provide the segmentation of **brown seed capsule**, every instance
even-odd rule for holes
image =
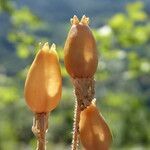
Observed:
[[[92,77],[96,71],[97,66],[98,62],[98,58],[97,54],[96,43],[91,31],[88,25],[89,21],[89,18],[85,16],[83,16],[80,22],[76,16],[74,16],[71,20],[72,26],[69,33],[65,44],[64,51],[64,59],[66,68],[71,77],[76,78],[85,78]]]
[[[112,139],[111,133],[108,126],[104,120],[104,119],[101,114],[99,114],[98,110],[94,104],[91,104],[91,105],[82,111],[80,117],[79,129],[80,131],[80,138],[84,148],[87,150],[108,150],[110,146]]]
[[[62,86],[62,82],[60,69],[59,62],[57,54],[55,50],[55,44],[52,45],[50,49],[48,43],[45,43],[41,50],[38,52],[30,68],[26,79],[24,92],[25,94],[25,98],[28,105],[33,112],[40,113],[45,112],[49,112],[55,108],[58,104],[61,97]]]

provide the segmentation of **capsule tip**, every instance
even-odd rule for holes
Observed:
[[[84,14],[81,19],[80,23],[85,25],[89,25],[89,17],[86,17]]]
[[[43,45],[42,50],[48,51],[49,49],[49,43],[47,42]]]
[[[51,46],[50,50],[56,51],[56,46],[54,42]]]
[[[83,15],[80,22],[81,23],[85,25],[89,25],[89,21],[90,21],[89,17],[87,17],[84,15]]]
[[[74,25],[79,24],[79,20],[77,16],[75,15],[74,14],[73,18],[70,19],[71,24]]]
[[[38,47],[41,51],[42,47],[42,43],[40,41],[38,44]]]
[[[49,53],[53,53],[57,58],[59,61],[59,59],[56,49],[56,45],[57,44],[53,43],[50,48],[50,49]]]
[[[37,44],[40,46],[43,44],[40,42]]]

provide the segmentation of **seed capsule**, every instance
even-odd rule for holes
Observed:
[[[108,150],[110,146],[112,139],[111,133],[108,126],[104,120],[104,119],[101,114],[99,114],[98,110],[94,104],[91,104],[91,105],[82,111],[80,117],[79,129],[80,133],[80,138],[84,148],[87,150]]]
[[[52,45],[50,49],[48,43],[45,43],[43,47],[41,49],[37,54],[30,68],[26,79],[24,92],[26,101],[28,105],[33,112],[40,113],[45,112],[49,112],[55,108],[58,104],[61,97],[62,85],[61,73],[60,69],[59,62],[57,54],[55,50],[55,44]]]
[[[96,71],[97,66],[98,62],[98,58],[97,54],[96,43],[91,31],[88,25],[89,21],[89,18],[85,16],[84,15],[79,23],[77,16],[74,16],[71,20],[72,25],[67,38],[64,48],[64,59],[66,68],[71,77],[76,78],[81,78],[92,77]]]

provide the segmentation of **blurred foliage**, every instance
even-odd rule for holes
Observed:
[[[126,13],[119,13],[115,15],[109,20],[107,25],[95,31],[95,35],[98,43],[98,49],[100,49],[101,57],[100,59],[98,71],[96,75],[97,82],[98,99],[102,99],[98,103],[110,125],[114,136],[114,147],[121,147],[130,145],[141,145],[148,146],[150,141],[150,131],[149,127],[150,119],[149,106],[150,90],[149,86],[150,82],[149,74],[150,76],[150,51],[149,47],[150,39],[150,23],[148,18],[148,14],[144,11],[143,3],[139,2],[135,3],[126,5]]]
[[[124,13],[118,13],[111,17],[105,25],[99,28],[93,30],[97,43],[97,47],[99,51],[100,58],[96,75],[96,92],[97,104],[109,125],[112,131],[113,137],[113,141],[112,150],[125,149],[125,150],[133,148],[138,149],[142,149],[150,148],[150,130],[149,126],[150,122],[150,63],[150,26],[149,15],[144,8],[144,4],[140,2],[137,2],[126,5]],[[10,49],[8,58],[3,58],[5,51],[0,51],[0,110],[1,114],[0,129],[0,150],[14,150],[19,148],[21,150],[25,149],[28,150],[35,148],[36,141],[31,131],[32,121],[32,114],[27,107],[23,98],[23,90],[24,82],[28,68],[31,63],[38,48],[37,43],[39,42],[50,41],[46,36],[37,34],[38,30],[42,28],[47,28],[47,24],[40,18],[35,15],[27,6],[20,7],[16,7],[12,1],[8,0],[0,0],[0,13],[8,14],[7,20],[10,26],[6,36],[7,41],[0,39],[0,42],[2,49]],[[73,96],[73,89],[64,66],[63,59],[63,49],[61,45],[58,45],[57,49],[60,59],[63,77],[63,93],[62,100],[58,108],[51,113],[49,121],[48,144],[48,149],[63,150],[69,149],[69,146],[71,142],[71,136],[74,101]]]

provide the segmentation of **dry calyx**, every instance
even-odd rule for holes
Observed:
[[[56,52],[56,48],[55,44],[52,44],[51,48],[49,48],[49,44],[45,43],[41,49],[38,52],[28,72],[25,84],[24,92],[25,96],[25,99],[27,104],[31,110],[35,115],[33,122],[32,130],[33,132],[36,136],[38,140],[37,150],[45,150],[45,134],[48,129],[48,115],[52,110],[56,108],[59,102],[61,97],[62,85],[61,70],[60,72],[59,60]]]
[[[67,38],[64,48],[64,60],[67,72],[68,72],[71,77],[71,79],[75,89],[76,101],[75,111],[74,122],[73,141],[72,142],[72,150],[76,150],[78,146],[78,138],[80,128],[79,128],[79,122],[83,122],[80,125],[81,126],[83,130],[80,131],[85,131],[86,123],[89,125],[87,129],[90,129],[89,130],[93,129],[94,121],[92,124],[88,121],[82,121],[82,118],[86,118],[81,114],[87,114],[83,112],[90,109],[88,108],[91,108],[92,102],[94,98],[95,89],[94,88],[94,75],[96,71],[98,62],[98,56],[95,39],[90,29],[89,24],[89,18],[84,15],[81,20],[80,22],[76,15],[71,20],[71,25],[72,25]],[[85,149],[86,148],[87,150],[86,142],[89,142],[90,139],[86,140],[86,138],[85,134],[80,134],[81,141]],[[97,144],[103,145],[104,143],[99,140],[99,138],[97,138]],[[94,137],[94,132],[90,132],[92,135],[91,134],[90,138]],[[102,117],[100,116],[96,118],[100,119]],[[87,130],[87,135],[90,131]],[[110,132],[107,133],[111,136]],[[103,124],[107,124],[104,121]],[[96,130],[100,132],[102,131],[100,130]],[[91,146],[94,144],[96,143],[92,143]],[[109,143],[108,146],[109,148]]]

